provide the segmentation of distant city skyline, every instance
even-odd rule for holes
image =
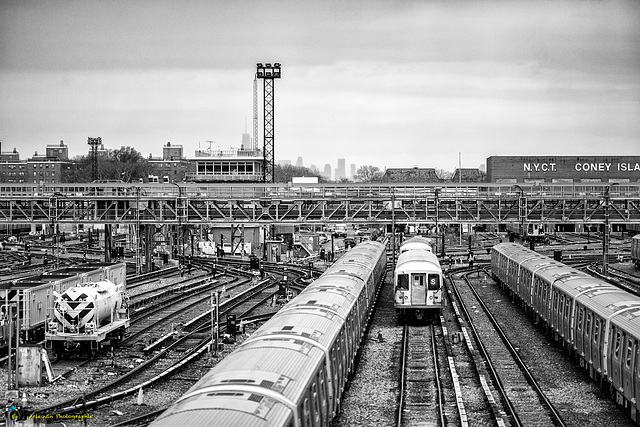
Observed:
[[[346,159],[338,158],[334,159],[334,163],[326,163],[322,172],[315,164],[306,165],[302,156],[297,156],[295,163],[290,159],[276,159],[277,165],[291,165],[307,167],[311,170],[331,180],[339,180],[343,178],[347,178],[351,179],[357,173],[357,169],[361,166],[377,166],[381,172],[385,171],[387,167],[380,167],[376,165],[369,165],[352,163],[348,164],[350,168],[348,176],[346,173]],[[65,148],[69,154],[69,158],[77,156],[72,154],[69,146],[65,141],[61,140],[53,144],[47,144],[38,148],[32,153],[25,153],[21,151],[16,147],[7,148],[0,139],[0,152],[7,153],[16,150],[21,159],[29,158],[35,155],[43,155],[47,146],[58,145],[64,142]],[[244,133],[241,136],[241,143],[237,146],[228,146],[227,149],[248,149],[252,144],[250,134]],[[140,153],[146,158],[155,158],[162,157],[162,148],[165,143],[158,144],[158,149],[152,151],[148,153]],[[455,171],[458,168],[458,164],[449,169],[440,165],[427,164],[419,167],[428,168],[436,168],[451,172]],[[206,141],[212,143],[210,146],[204,147],[199,146],[197,150],[208,149],[220,149],[224,151],[224,148],[211,141]],[[185,158],[190,158],[195,156],[195,151],[191,154],[183,150],[183,154]],[[117,149],[121,146],[109,146],[103,143],[103,149]],[[401,165],[400,168],[407,168],[416,167],[415,163],[410,165]],[[481,163],[477,168],[484,172],[485,167],[485,163]],[[81,155],[88,155],[91,147],[87,144],[86,151]],[[182,146],[178,144],[169,141],[169,144],[176,146]],[[470,165],[470,168],[475,169],[476,167]]]

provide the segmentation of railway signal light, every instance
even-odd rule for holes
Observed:
[[[228,314],[227,317],[227,333],[230,335],[235,336],[237,333],[237,323],[236,315],[234,314]]]

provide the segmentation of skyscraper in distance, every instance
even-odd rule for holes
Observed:
[[[246,132],[242,134],[242,138],[241,149],[244,150],[249,150],[252,148],[251,141],[251,135]]]
[[[330,180],[331,178],[331,171],[332,169],[330,164],[325,164],[324,169],[323,175],[326,179]]]
[[[301,156],[298,156],[295,166],[298,167],[303,167],[303,161]]]
[[[346,177],[345,163],[345,159],[338,159],[337,161],[337,165],[335,177],[335,180],[338,181]]]

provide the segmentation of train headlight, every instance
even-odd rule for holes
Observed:
[[[86,334],[92,334],[95,330],[95,326],[93,322],[88,322],[86,325]]]
[[[50,321],[48,325],[48,329],[51,334],[56,334],[58,331],[58,326],[57,322],[53,321]]]

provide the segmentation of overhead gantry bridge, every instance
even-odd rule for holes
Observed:
[[[621,224],[640,223],[640,183],[542,184],[370,184],[214,184],[174,183],[159,184],[93,183],[88,184],[24,185],[0,185],[0,224],[147,224],[188,226],[226,224],[265,224],[284,223],[295,224],[348,223],[385,224],[477,224],[530,223],[559,224]]]

